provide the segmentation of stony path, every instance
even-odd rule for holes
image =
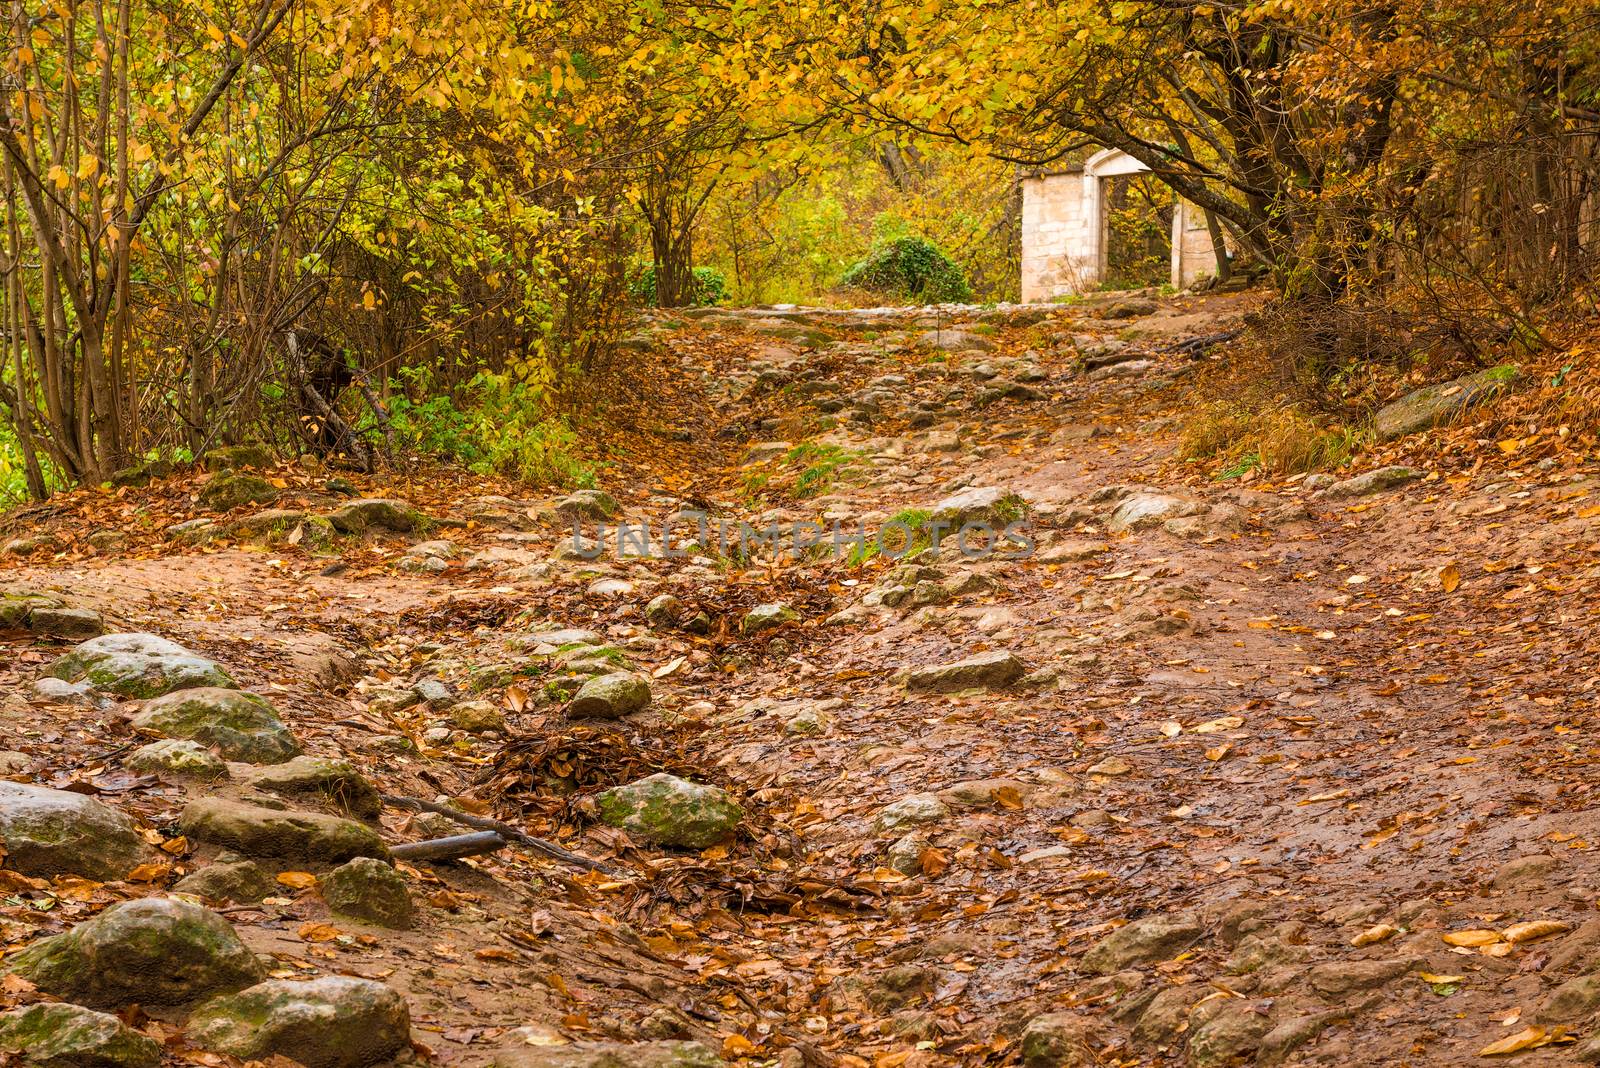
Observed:
[[[114,548],[82,559],[35,544],[6,578],[49,599],[10,600],[14,796],[0,792],[11,900],[0,922],[30,984],[89,1010],[146,1007],[130,1021],[174,1058],[282,1055],[352,1067],[395,1057],[523,1067],[743,1063],[797,1065],[1468,1064],[1499,1043],[1518,1064],[1593,1063],[1600,945],[1591,733],[1597,671],[1588,628],[1599,500],[1592,474],[1555,465],[1440,468],[1420,443],[1409,468],[1360,465],[1333,478],[1210,483],[1171,456],[1192,361],[1166,342],[1223,328],[1242,307],[1225,298],[1182,305],[995,310],[961,323],[850,313],[717,313],[658,331],[661,357],[693,386],[635,450],[671,461],[626,469],[610,490],[542,501],[456,493],[426,508],[336,500],[316,476],[292,472],[282,488],[240,472],[175,538],[130,518]],[[898,560],[723,554],[584,558],[571,550],[571,521],[661,520],[679,510],[765,523],[1024,522],[1031,555],[967,558],[951,540]],[[467,861],[385,863],[393,846],[478,829],[386,800],[399,795],[499,818],[608,866],[588,872],[517,844]],[[120,928],[161,926],[176,946],[207,945],[195,966],[151,989],[146,965],[119,957]],[[29,805],[101,829],[92,848],[31,852],[22,845]],[[83,990],[36,962],[106,945],[108,981]],[[93,642],[36,687],[70,639],[100,628],[159,636]],[[265,1010],[281,1021],[278,1040],[244,1036],[234,1021]],[[101,1018],[45,1024],[138,1045]],[[310,1001],[341,1022],[329,1035],[295,1030]]]

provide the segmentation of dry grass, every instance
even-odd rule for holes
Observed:
[[[1282,401],[1260,403],[1220,400],[1201,406],[1183,428],[1179,453],[1186,460],[1214,462],[1218,478],[1234,477],[1255,469],[1280,476],[1341,466],[1360,447],[1361,433],[1308,414],[1298,407]]]

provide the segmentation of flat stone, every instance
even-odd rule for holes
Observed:
[[[694,783],[665,773],[658,773],[632,783],[606,790],[596,796],[599,815],[605,823],[639,835],[654,844],[703,849],[723,840],[733,833],[742,819],[742,810],[725,791],[717,787]]]
[[[31,700],[35,703],[47,703],[68,705],[80,707],[95,707],[96,702],[92,686],[87,679],[70,683],[52,676],[46,676],[34,681],[30,686]]]
[[[958,492],[935,503],[930,509],[931,519],[946,524],[948,530],[955,530],[967,523],[987,522],[994,526],[1001,527],[1026,513],[1027,501],[1011,490],[1000,487],[976,487]]]
[[[874,828],[880,833],[901,828],[940,821],[949,815],[949,809],[945,802],[934,793],[922,793],[908,796],[890,804],[881,809],[874,821]]]
[[[175,1006],[256,983],[266,974],[261,962],[244,945],[224,918],[200,906],[170,898],[152,897],[118,903],[65,933],[36,942],[6,960],[6,968],[33,983],[43,991],[94,1008],[119,1008],[132,1003],[153,1006]]]
[[[458,729],[474,734],[495,731],[504,732],[507,727],[504,713],[500,707],[488,701],[478,700],[457,702],[450,707],[449,714],[452,725]]]
[[[415,910],[405,878],[390,865],[369,857],[358,857],[330,871],[319,880],[319,889],[323,898],[335,913],[373,924],[396,929],[410,929],[414,924]]]
[[[1098,974],[1108,974],[1122,970],[1133,965],[1169,959],[1197,941],[1204,933],[1204,927],[1195,917],[1185,914],[1159,914],[1129,923],[1107,936],[1086,952],[1081,962],[1082,969]]]
[[[360,819],[376,820],[382,811],[382,802],[377,788],[348,761],[324,757],[301,755],[282,763],[253,769],[244,777],[244,782],[255,789],[293,798],[313,797],[323,800]]]
[[[156,1068],[161,1059],[161,1048],[154,1040],[126,1026],[115,1016],[75,1005],[60,1003],[40,1003],[0,1013],[0,1051],[23,1055],[22,1063],[40,1068]]]
[[[1191,1068],[1212,1068],[1236,1063],[1238,1059],[1254,1052],[1273,1025],[1271,1018],[1257,1008],[1257,1003],[1238,999],[1229,999],[1207,1020],[1192,1031],[1188,1047],[1188,1060]]]
[[[216,663],[192,653],[178,644],[148,633],[114,633],[90,639],[56,660],[47,670],[47,674],[70,683],[87,680],[94,689],[126,697],[152,698],[172,691],[200,687],[235,687],[233,679]]]
[[[1451,422],[1471,408],[1483,403],[1513,388],[1517,378],[1516,367],[1504,365],[1449,381],[1418,389],[1381,408],[1374,416],[1373,428],[1378,441],[1386,441],[1422,431]]]
[[[393,989],[370,980],[340,976],[325,976],[307,981],[270,980],[212,1000],[200,1008],[186,1024],[186,1038],[200,1048],[249,1060],[283,1056],[311,1068],[360,1068],[388,1061],[410,1048],[410,1016],[405,999]]]
[[[150,855],[131,818],[108,805],[84,794],[0,780],[0,842],[4,842],[6,867],[33,876],[76,875],[100,881],[120,880]]]
[[[1413,965],[1412,960],[1365,960],[1328,962],[1313,967],[1307,975],[1308,985],[1320,995],[1330,999],[1337,999],[1356,992],[1376,989],[1405,974]]]
[[[247,856],[337,862],[364,856],[388,859],[388,851],[374,830],[350,819],[303,811],[283,811],[209,796],[188,803],[178,820],[183,833],[198,841],[219,844]]]
[[[348,502],[325,517],[337,531],[347,534],[360,534],[375,529],[404,533],[413,532],[428,523],[425,517],[407,501],[397,499],[365,498]]]
[[[299,746],[271,704],[258,695],[235,689],[204,686],[175,691],[148,701],[133,719],[134,728],[172,738],[188,739],[216,748],[224,759],[268,764],[285,762],[300,753]]]
[[[1425,477],[1423,472],[1409,467],[1396,465],[1376,469],[1355,477],[1334,483],[1324,491],[1324,496],[1330,499],[1349,499],[1383,492]]]
[[[603,491],[591,489],[576,490],[556,504],[556,510],[565,515],[603,520],[614,517],[620,509],[615,499]]]
[[[124,760],[126,767],[141,774],[159,775],[175,780],[213,781],[229,778],[229,772],[225,763],[203,746],[188,739],[164,739],[140,747],[129,754]]]
[[[1120,533],[1142,530],[1161,525],[1169,520],[1182,516],[1195,514],[1206,507],[1203,503],[1192,499],[1160,493],[1136,493],[1121,500],[1108,518],[1105,525],[1107,532]]]
[[[88,608],[37,606],[28,614],[28,629],[40,636],[79,640],[97,637],[105,632],[105,624],[99,612]]]
[[[742,618],[740,626],[741,633],[747,637],[800,620],[799,614],[786,603],[775,602],[755,606]]]
[[[913,692],[947,693],[976,688],[1000,688],[1010,685],[1026,674],[1026,668],[1022,661],[1008,651],[998,650],[978,654],[953,663],[922,667],[913,669],[907,681],[907,689]]]
[[[192,894],[217,901],[244,903],[253,903],[282,892],[284,888],[270,875],[253,861],[244,860],[226,863],[220,861],[204,866],[176,883],[174,889],[179,892]]]

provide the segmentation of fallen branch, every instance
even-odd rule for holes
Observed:
[[[472,833],[391,846],[389,851],[392,858],[409,862],[450,860],[490,853],[506,846],[506,840],[496,831],[480,831]]]
[[[1166,351],[1197,357],[1213,346],[1233,339],[1239,336],[1244,332],[1241,328],[1231,330],[1178,342],[1168,346]]]
[[[608,865],[574,853],[554,844],[530,835],[507,823],[487,817],[469,814],[445,805],[414,798],[385,794],[381,796],[384,803],[397,807],[436,813],[481,831],[494,831],[508,841],[517,843],[543,855],[583,869],[615,876],[620,874]]]

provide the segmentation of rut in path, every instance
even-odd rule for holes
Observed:
[[[588,875],[516,846],[458,864],[405,867],[416,924],[393,932],[354,922],[296,876],[226,914],[241,938],[287,973],[348,972],[380,980],[407,996],[415,1039],[446,1064],[600,1065],[591,1043],[631,1044],[622,1063],[698,1063],[691,1041],[737,1062],[827,1065],[1464,1064],[1502,1038],[1529,1064],[1580,1063],[1600,993],[1591,761],[1595,483],[1586,473],[1557,467],[1454,472],[1429,463],[1424,439],[1392,489],[1307,479],[1210,482],[1173,456],[1195,357],[1171,342],[1228,330],[1241,306],[1224,298],[1166,303],[1130,324],[1101,318],[1102,305],[970,314],[971,322],[917,322],[914,314],[725,311],[658,333],[666,395],[610,490],[624,519],[659,521],[680,509],[762,524],[1025,520],[1031,555],[967,557],[950,539],[900,559],[652,557],[571,554],[571,511],[497,485],[363,485],[367,497],[405,496],[444,525],[334,538],[342,570],[278,532],[221,534],[196,547],[166,540],[152,517],[186,502],[182,483],[124,496],[126,545],[107,553],[39,552],[10,570],[9,588],[43,590],[206,654],[274,703],[307,752],[347,759],[385,794],[463,802],[622,872]],[[21,742],[17,778],[97,793],[161,836],[195,795],[261,799],[258,769],[209,789],[124,768],[135,700],[85,707],[22,697],[58,648],[18,634],[7,711]],[[661,772],[726,789],[744,811],[738,833],[705,849],[652,844],[649,828],[608,826],[598,793]],[[47,932],[216,864],[215,844],[196,838],[133,884],[22,887],[61,902],[43,922]],[[649,682],[649,707],[606,719],[614,704],[570,701],[584,678],[625,667]],[[376,825],[390,844],[459,832],[448,818],[388,807]],[[280,508],[331,509],[316,474],[290,469]],[[14,905],[5,931],[17,943],[39,934],[38,909]],[[268,878],[315,865],[260,858]]]

